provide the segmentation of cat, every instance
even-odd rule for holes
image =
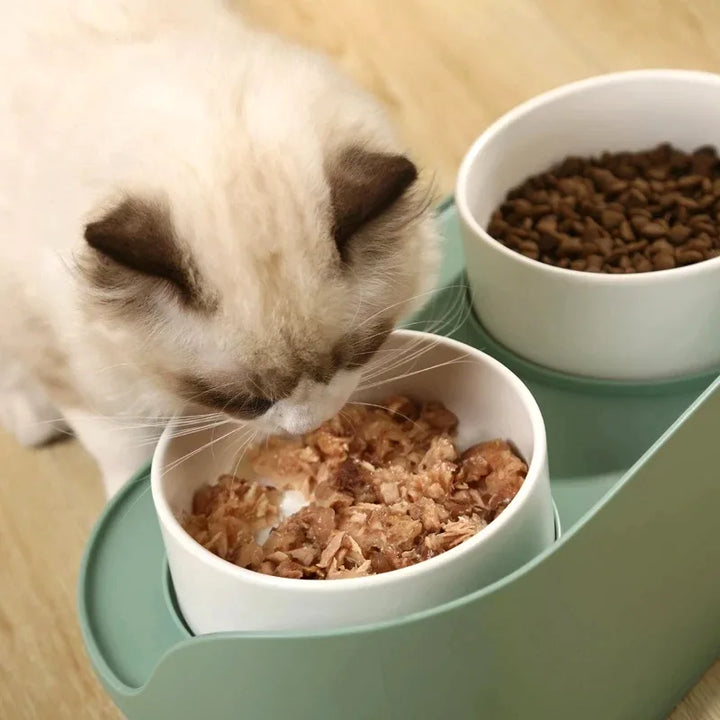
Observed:
[[[418,306],[431,286],[438,260],[438,237],[425,186],[378,103],[324,57],[246,26],[235,11],[211,0],[2,0],[0,135],[0,420],[25,445],[41,445],[60,433],[73,432],[98,463],[108,498],[149,458],[161,423],[177,414],[216,414],[255,424],[265,432],[304,433],[336,413],[357,386],[363,369],[401,316]]]

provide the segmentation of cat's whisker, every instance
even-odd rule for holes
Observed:
[[[251,385],[257,390],[260,395],[261,396],[265,395],[262,389],[254,377],[250,376],[249,379]]]
[[[382,357],[374,358],[368,364],[368,368],[375,369],[383,365],[378,361],[382,360],[386,365],[394,361],[397,356],[401,356],[413,351],[417,347],[421,346],[424,342],[424,338],[417,338],[408,344],[398,348],[385,348],[385,352]]]
[[[363,375],[364,380],[372,379],[384,374],[388,373],[400,366],[414,361],[434,348],[438,342],[433,342],[429,344],[421,343],[415,343],[407,348],[403,348],[396,358],[391,362],[375,367],[371,368],[371,371]]]
[[[258,432],[256,429],[255,431],[251,432],[247,438],[241,442],[240,446],[236,451],[236,460],[233,475],[237,476],[238,470],[246,455],[248,448],[252,446],[257,438]]]
[[[407,297],[397,302],[387,305],[366,317],[358,324],[351,328],[346,335],[356,331],[379,316],[401,306],[409,304],[415,301],[435,294],[438,290],[434,288],[412,296]],[[464,285],[445,286],[449,289],[464,287]]]
[[[178,414],[164,415],[158,414],[151,417],[144,415],[136,415],[124,414],[111,415],[100,413],[87,413],[86,417],[90,419],[111,419],[115,422],[119,423],[132,422],[141,422],[145,421],[145,424],[154,423],[160,424],[175,420],[192,422],[223,415],[215,410],[214,412],[201,414],[183,415]],[[63,420],[62,416],[59,416],[57,420]]]
[[[117,416],[101,415],[89,415],[85,418],[92,420],[110,420],[114,423],[116,431],[130,431],[142,429],[158,428],[162,429],[172,418],[156,422],[147,422],[137,423],[130,425],[123,423]],[[64,417],[60,416],[56,418],[36,421],[32,423],[28,423],[25,427],[39,427],[51,425],[60,424],[66,421]]]
[[[193,429],[199,429],[203,427],[203,424],[211,424],[226,417],[218,412],[205,417],[181,419],[179,422],[175,422],[173,417],[151,419],[131,418],[126,418],[122,416],[98,415],[87,415],[86,418],[95,420],[112,421],[115,431],[120,432],[130,432],[140,430],[157,430],[162,431],[171,421],[177,426]],[[39,421],[36,425],[58,423],[65,420],[60,416],[57,420]]]
[[[388,378],[382,380],[368,385],[359,386],[358,391],[364,391],[383,386],[383,385],[410,377],[439,368],[450,365],[457,364],[470,363],[475,362],[471,359],[466,357],[458,357],[451,360],[442,362],[436,364]]]
[[[129,505],[125,506],[125,503],[123,503],[123,512],[117,519],[118,522],[122,522],[123,518],[125,518],[133,509],[136,505],[144,500],[145,496],[149,494],[151,490],[149,483],[145,488],[138,493],[133,500]]]
[[[204,451],[212,445],[225,439],[237,432],[243,429],[243,426],[239,426],[234,428],[220,437],[214,438],[184,455],[168,465],[163,470],[163,476],[199,453]]]
[[[450,335],[458,328],[460,319],[464,322],[467,316],[465,314],[469,306],[465,299],[466,295],[464,292],[456,295],[450,304],[446,309],[442,316],[430,321],[418,321],[424,331],[430,333]],[[427,312],[430,314],[432,310],[432,303]],[[451,325],[453,326],[451,330],[446,330]]]
[[[202,426],[182,429],[171,433],[171,438],[177,438],[195,434],[202,432],[206,432],[215,429],[224,423],[224,420],[218,420],[216,422]],[[159,433],[154,438],[149,438],[145,441],[137,444],[139,447],[150,446],[157,443],[161,433]]]
[[[99,375],[108,371],[116,369],[125,368],[131,368],[136,370],[140,370],[142,368],[138,364],[130,361],[126,361],[110,365],[106,365],[101,367],[96,370],[96,374]]]
[[[233,421],[232,425],[233,424],[237,430],[243,430],[249,433],[252,431],[252,428],[245,424]],[[226,423],[224,422],[217,423],[212,429],[211,437],[214,441],[215,435],[215,430],[222,425]],[[214,458],[214,446],[213,444],[211,451]]]
[[[410,362],[429,350],[436,346],[436,342],[425,346],[421,352],[414,353],[414,348],[423,341],[418,341],[402,348],[395,350],[397,354],[397,359],[394,363],[386,357],[382,357],[383,363],[371,363],[368,367],[368,371],[363,374],[363,380],[371,379],[385,373],[389,372],[396,367],[406,362]],[[453,327],[448,330],[443,332],[443,334],[451,335],[465,323],[468,315],[471,311],[469,304],[466,304],[462,295],[457,302],[453,305],[452,316]],[[389,350],[388,355],[394,351]]]
[[[217,414],[198,422],[180,423],[172,422],[172,432],[173,436],[180,436],[205,431],[225,422],[227,418],[221,414]],[[159,428],[161,432],[170,425],[167,424]],[[144,426],[138,426],[139,430]]]
[[[210,430],[226,422],[226,418],[221,417],[197,426],[193,425],[186,427],[179,428],[172,433],[174,437]]]
[[[390,374],[395,368],[413,363],[425,354],[435,348],[440,341],[438,336],[438,340],[429,344],[418,347],[414,350],[403,354],[394,362],[375,369],[362,378],[366,382],[381,376]]]
[[[357,433],[357,427],[354,422],[352,417],[345,411],[341,410],[339,413],[352,427],[355,433]],[[353,403],[349,403],[347,404],[351,404]]]
[[[441,319],[434,321],[427,326],[426,331],[438,334],[451,335],[459,329],[467,320],[472,311],[472,307],[466,298],[466,293],[459,293],[451,305],[449,309]],[[451,326],[449,330],[446,327]]]
[[[379,404],[360,401],[350,401],[348,404],[374,408],[382,410],[389,412],[386,406]],[[390,414],[394,416],[400,417],[410,423],[414,426],[418,425],[417,421],[411,418],[404,414],[397,411],[392,411]]]

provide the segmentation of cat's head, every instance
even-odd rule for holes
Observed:
[[[80,267],[88,294],[86,311],[122,338],[123,352],[162,388],[185,401],[238,418],[255,420],[267,430],[307,431],[337,412],[357,385],[362,371],[400,317],[419,304],[434,278],[436,260],[436,232],[414,164],[405,156],[374,103],[322,63],[302,54],[294,56],[300,68],[283,65],[284,81],[273,85],[264,71],[247,74],[234,102],[235,118],[230,122],[227,102],[205,92],[201,100],[209,104],[203,127],[188,128],[186,148],[167,149],[174,144],[159,140],[145,177],[135,177],[96,211],[85,228]]]

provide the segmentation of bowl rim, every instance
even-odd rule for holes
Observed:
[[[497,135],[512,124],[543,106],[551,104],[568,96],[597,88],[628,83],[646,82],[650,80],[685,81],[690,84],[707,85],[720,90],[720,74],[705,71],[656,68],[605,73],[558,86],[533,97],[517,105],[491,123],[474,141],[463,158],[458,174],[455,189],[455,200],[461,220],[472,230],[475,240],[479,239],[496,252],[532,271],[542,272],[571,283],[585,283],[598,286],[620,283],[626,286],[643,285],[666,281],[681,280],[685,278],[715,272],[720,268],[720,256],[686,266],[648,272],[627,274],[593,273],[549,265],[529,258],[508,248],[488,233],[476,219],[470,210],[467,195],[469,177],[481,154]]]
[[[480,551],[483,545],[496,535],[503,532],[506,525],[513,523],[521,505],[527,502],[534,486],[543,481],[547,465],[547,444],[544,420],[534,397],[519,377],[497,360],[473,347],[446,337],[416,330],[395,329],[390,337],[403,337],[428,343],[445,345],[459,352],[469,354],[479,363],[491,366],[503,376],[519,397],[530,419],[532,431],[532,456],[526,477],[519,491],[500,515],[474,536],[441,554],[407,567],[376,575],[314,582],[306,579],[285,578],[267,575],[240,567],[220,558],[205,548],[186,532],[171,509],[162,489],[163,475],[161,468],[168,448],[173,440],[172,429],[174,425],[172,421],[165,427],[155,449],[151,464],[151,492],[158,521],[163,528],[184,551],[209,568],[237,582],[249,584],[269,590],[293,591],[309,595],[369,591],[378,588],[407,581],[430,572],[442,565],[451,563],[469,553]]]

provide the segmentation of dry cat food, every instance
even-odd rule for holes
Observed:
[[[522,486],[528,468],[503,439],[480,443],[459,454],[453,439],[458,418],[438,402],[419,403],[405,397],[393,397],[381,405],[347,405],[340,414],[300,439],[274,437],[252,451],[253,472],[273,483],[271,487],[224,474],[217,484],[202,486],[194,496],[192,513],[182,519],[187,533],[209,550],[232,563],[266,574],[290,578],[325,579],[360,577],[406,567],[444,552],[476,534],[501,513]],[[283,490],[300,490],[310,503],[286,519],[280,519],[280,503]],[[255,541],[258,530],[273,527],[262,546]]]
[[[687,154],[666,143],[647,151],[606,153],[594,158],[569,157],[545,172],[530,178],[509,193],[506,199],[491,217],[488,233],[511,249],[540,262],[574,270],[622,274],[663,270],[692,264],[720,256],[720,164],[716,150],[708,145]]]

